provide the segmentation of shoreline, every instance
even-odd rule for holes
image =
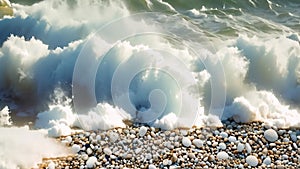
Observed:
[[[261,122],[254,122],[246,124],[241,124],[230,121],[226,121],[222,127],[213,128],[207,127],[185,129],[163,130],[151,127],[138,125],[132,125],[125,128],[117,128],[105,131],[84,131],[84,132],[58,138],[62,143],[71,148],[75,155],[65,157],[51,158],[44,158],[43,163],[39,164],[39,168],[103,168],[166,168],[250,168],[296,168],[300,167],[300,128],[279,129],[266,125]]]

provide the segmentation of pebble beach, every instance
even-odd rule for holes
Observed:
[[[72,135],[58,138],[58,140],[70,148],[74,154],[66,157],[48,158],[43,158],[43,163],[38,165],[41,168],[48,168],[50,169],[59,168],[147,168],[151,169],[158,168],[283,168],[300,168],[300,130],[296,128],[281,129],[264,124],[260,122],[254,122],[246,124],[239,124],[233,121],[228,121],[223,123],[223,127],[215,128],[208,127],[185,129],[176,129],[169,131],[162,130],[155,128],[136,124],[127,126],[126,128],[117,128],[105,131],[80,132]]]

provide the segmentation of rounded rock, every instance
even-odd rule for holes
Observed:
[[[79,152],[81,148],[80,145],[76,144],[75,143],[72,147],[72,152],[74,153],[78,153]]]
[[[103,151],[106,155],[111,155],[112,153],[112,151],[108,148],[104,148]]]
[[[183,137],[182,140],[182,144],[186,147],[190,147],[192,143],[190,139],[187,137]]]
[[[245,146],[244,144],[240,143],[238,143],[237,148],[238,152],[242,152],[244,150]]]
[[[222,138],[227,138],[228,136],[229,135],[225,132],[221,132],[220,135]]]
[[[251,166],[254,167],[256,167],[258,164],[258,159],[254,156],[251,155],[246,158],[246,163]]]
[[[263,164],[268,165],[272,164],[271,163],[271,158],[270,157],[266,157],[263,161]]]
[[[94,168],[96,164],[97,160],[97,158],[93,156],[91,157],[89,157],[86,163],[87,168]]]
[[[152,164],[151,163],[148,167],[148,169],[156,169],[156,166]]]
[[[278,135],[276,131],[272,129],[269,129],[265,131],[264,134],[265,139],[269,141],[270,142],[274,142],[278,140]]]
[[[232,143],[236,142],[236,137],[235,136],[231,136],[228,138],[229,142],[234,142]]]
[[[198,148],[202,147],[204,143],[203,142],[203,141],[199,139],[195,139],[191,142]]]
[[[219,152],[217,155],[217,157],[219,160],[223,160],[228,159],[229,156],[226,152],[222,151],[223,152]]]
[[[224,143],[219,143],[219,147],[221,150],[225,150],[226,148],[226,144]]]
[[[142,126],[141,128],[140,126],[139,132],[139,136],[142,137],[146,135],[148,128],[144,126]]]

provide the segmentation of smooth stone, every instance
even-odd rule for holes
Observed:
[[[188,156],[190,159],[194,159],[196,157],[194,153],[189,153]]]
[[[226,148],[226,144],[224,143],[219,143],[219,147],[221,150],[225,150]]]
[[[140,126],[139,132],[139,136],[142,137],[146,135],[148,128],[144,126],[142,126],[141,128]]]
[[[48,165],[48,167],[46,168],[51,169],[55,169],[56,166],[54,162],[51,161]]]
[[[91,157],[89,157],[86,163],[87,168],[94,168],[96,164],[97,160],[97,158],[93,156]]]
[[[296,133],[291,133],[290,136],[292,141],[295,142],[297,141],[297,138]]]
[[[117,141],[119,137],[118,133],[112,132],[110,132],[109,137],[110,142],[114,143],[115,142]]]
[[[263,164],[268,165],[272,164],[270,163],[272,162],[270,157],[266,157],[263,161]]]
[[[221,160],[224,160],[229,158],[229,156],[226,152],[222,151],[217,154],[217,158]]]
[[[88,148],[86,151],[88,155],[91,155],[93,152],[91,148]]]
[[[72,149],[73,154],[74,153],[78,153],[79,152],[81,148],[80,145],[76,144],[74,144],[71,149]]]
[[[258,164],[258,159],[254,156],[251,155],[247,157],[246,160],[247,164],[248,164],[253,167],[257,166]]]
[[[238,143],[237,148],[238,152],[242,152],[244,150],[245,146],[244,144],[240,143]]]
[[[187,137],[183,137],[182,140],[182,144],[186,147],[190,147],[192,143],[190,139]]]
[[[229,142],[234,142],[232,143],[236,142],[236,137],[234,136],[230,136],[228,139]]]
[[[111,148],[104,148],[103,151],[106,155],[111,155],[112,153],[113,152],[109,149]]]
[[[290,141],[289,138],[283,138],[283,142],[289,142]]]
[[[245,146],[245,148],[248,154],[250,154],[252,151],[252,149],[249,143],[246,143]]]
[[[222,138],[227,138],[228,136],[229,135],[225,132],[221,132],[220,135]]]
[[[278,140],[278,135],[276,131],[272,129],[269,129],[265,131],[264,134],[265,139],[269,141],[270,142],[274,142]]]
[[[164,159],[163,161],[163,165],[166,166],[169,164],[169,160],[168,159]]]
[[[199,148],[203,146],[204,142],[201,140],[199,139],[195,139],[191,142],[198,148]]]
[[[148,167],[148,169],[156,169],[156,166],[152,164],[151,163]]]

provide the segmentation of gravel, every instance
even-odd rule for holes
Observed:
[[[140,125],[132,125],[125,128],[118,128],[105,131],[98,131],[82,132],[69,136],[57,138],[62,143],[70,147],[73,153],[66,157],[48,158],[44,158],[42,163],[38,165],[41,168],[54,168],[58,169],[67,168],[149,168],[245,168],[253,167],[264,168],[300,168],[300,140],[297,138],[300,132],[299,129],[278,129],[271,126],[265,126],[259,122],[255,122],[247,124],[240,124],[230,121],[224,123],[224,127],[216,128],[203,127],[199,128],[184,129],[176,129],[168,131]]]

